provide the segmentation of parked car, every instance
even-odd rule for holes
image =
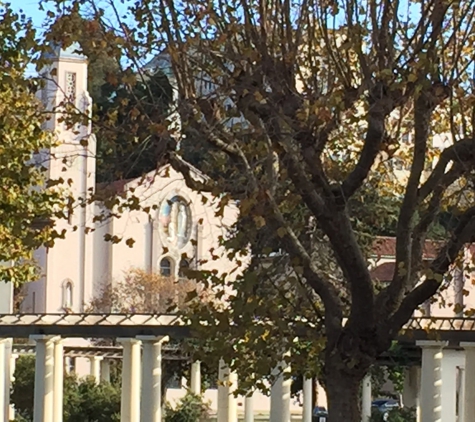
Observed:
[[[378,399],[373,401],[372,404],[372,408],[375,408],[381,412],[384,413],[396,408],[399,408],[400,406],[399,402],[397,400],[388,398],[383,398],[385,399]]]
[[[373,411],[379,412],[382,416],[384,421],[388,421],[390,411],[394,409],[398,409],[401,407],[399,402],[397,400],[388,398],[386,399],[378,399],[373,401],[372,403],[372,407]]]
[[[328,413],[325,407],[317,406],[316,406],[313,411],[312,420],[314,422],[325,422],[327,421]]]

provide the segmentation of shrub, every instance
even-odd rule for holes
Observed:
[[[11,398],[11,403],[14,404],[16,412],[16,420],[21,421],[29,421],[33,420],[34,381],[35,367],[35,360],[34,356],[26,355],[22,355],[17,360],[14,374],[15,380],[12,385]]]
[[[393,409],[387,413],[387,416],[375,409],[373,409],[371,417],[369,422],[416,422],[416,413],[415,409],[411,408],[403,408],[399,409]]]
[[[198,422],[209,418],[209,405],[203,401],[202,397],[188,392],[178,403],[175,409],[174,409],[167,403],[165,407],[165,422]]]
[[[96,384],[92,378],[79,379],[74,375],[65,374],[63,387],[64,417],[64,422],[114,422],[120,420],[120,387],[114,384],[106,383]],[[15,380],[12,386],[11,402],[15,406],[16,414],[16,422],[31,422],[33,418],[34,388],[35,360],[34,356],[19,356],[15,371]]]
[[[104,383],[96,384],[91,376],[81,380],[74,385],[74,390],[70,392],[68,399],[65,395],[64,420],[67,422],[114,422],[120,420],[120,389],[115,385],[108,383]]]

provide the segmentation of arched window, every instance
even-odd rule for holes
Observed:
[[[160,262],[160,275],[166,277],[168,277],[172,275],[172,269],[173,271],[172,264],[172,260],[169,258],[163,258]]]
[[[73,305],[73,284],[70,280],[66,280],[63,284],[63,308],[66,309],[71,309]]]
[[[190,266],[188,260],[187,260],[184,258],[182,258],[180,262],[179,269],[179,275],[178,273],[179,278],[186,278],[186,271],[189,267]]]

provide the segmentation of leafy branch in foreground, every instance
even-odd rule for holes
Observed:
[[[31,22],[11,11],[8,6],[0,5],[0,47],[1,53],[0,62],[0,177],[2,184],[0,191],[0,260],[3,264],[0,268],[0,282],[13,282],[17,286],[25,282],[33,280],[38,277],[38,269],[33,259],[33,252],[43,245],[51,246],[55,239],[63,234],[55,230],[52,218],[64,218],[67,200],[60,181],[50,181],[46,185],[46,174],[48,163],[40,160],[42,152],[54,144],[54,136],[43,129],[45,118],[39,102],[32,92],[32,81],[26,78],[25,73],[34,56],[34,50],[37,44],[35,31]]]

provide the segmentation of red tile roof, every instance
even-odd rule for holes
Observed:
[[[396,237],[378,237],[375,241],[373,247],[373,255],[379,257],[395,257],[396,245]],[[426,260],[434,259],[437,255],[439,249],[442,245],[442,242],[432,241],[428,240],[425,243],[423,254],[423,259],[428,259]]]
[[[395,263],[393,262],[387,262],[378,266],[370,271],[371,276],[372,280],[382,282],[388,282],[392,280],[394,273],[395,267]]]

